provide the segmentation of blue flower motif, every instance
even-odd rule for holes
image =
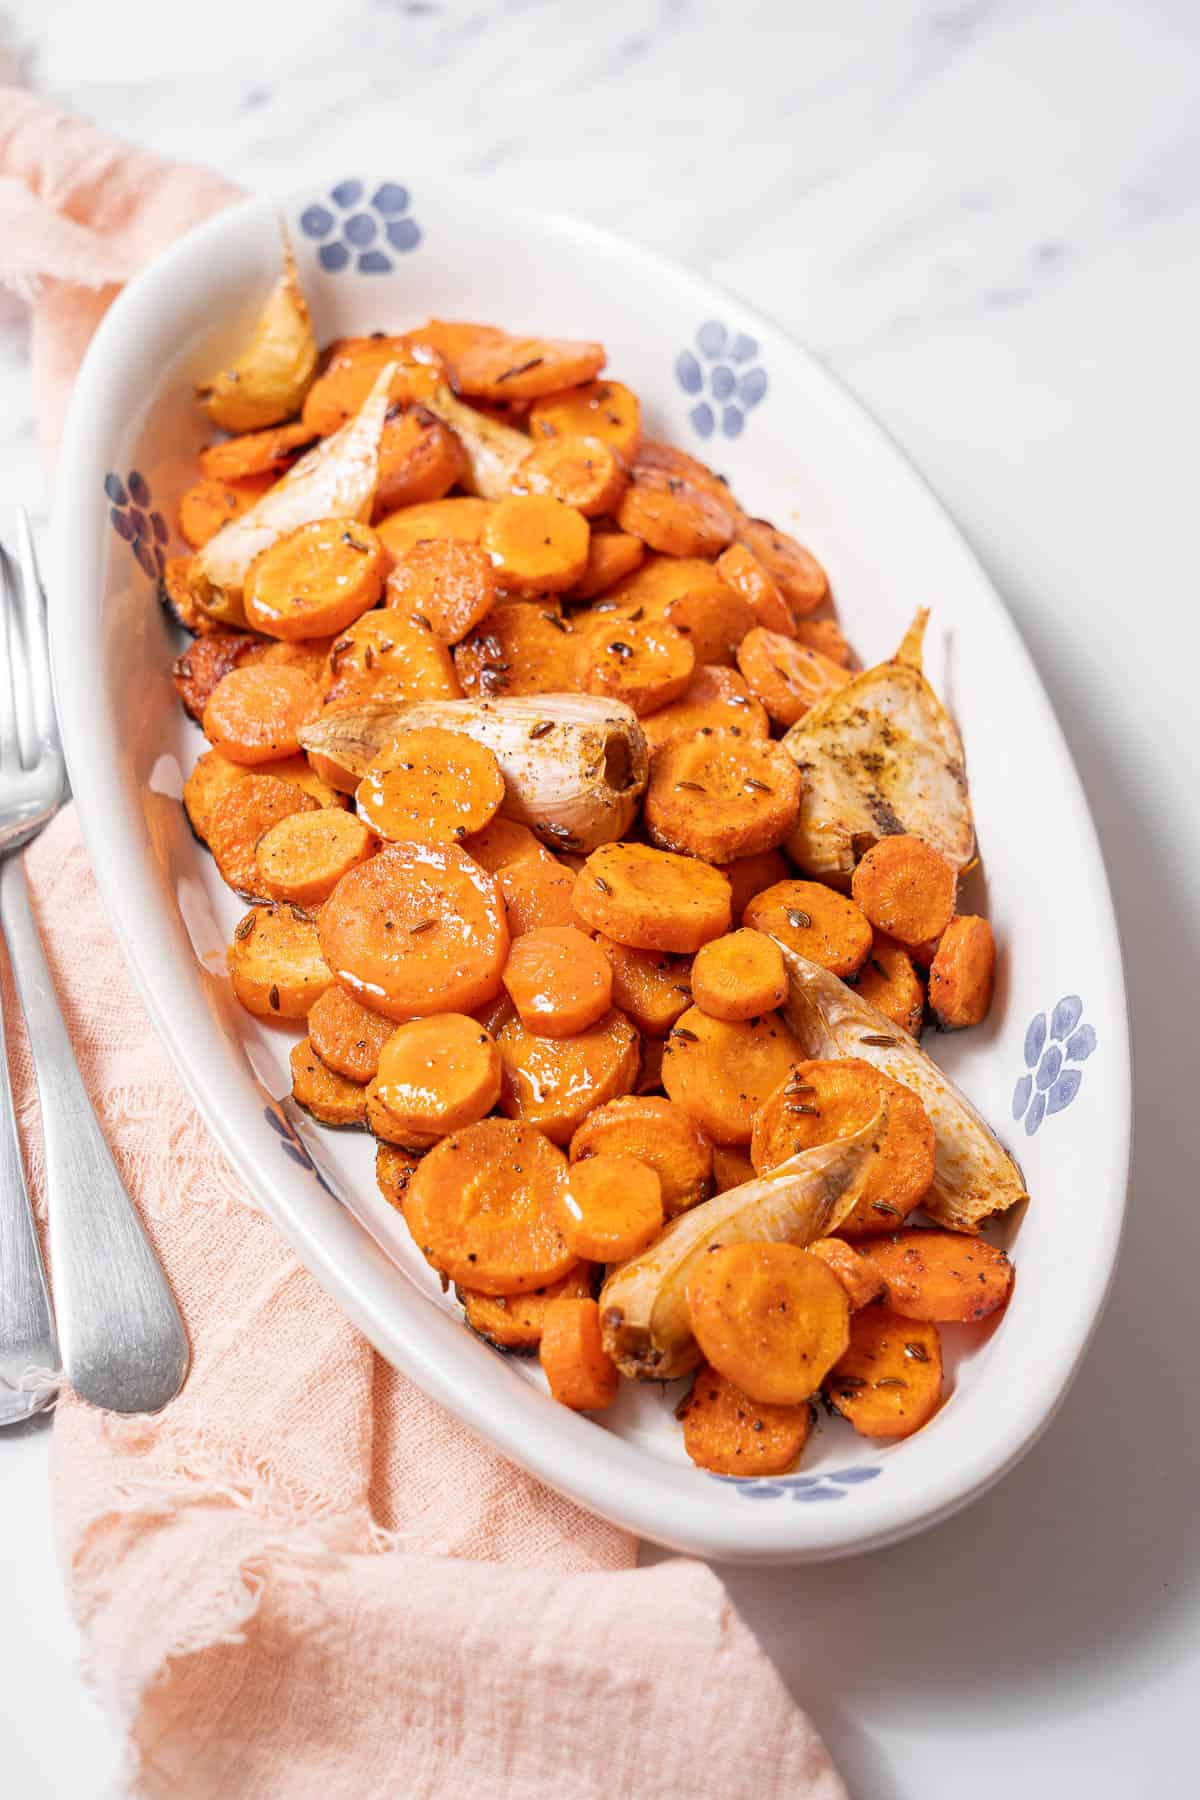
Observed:
[[[137,469],[128,472],[124,480],[113,471],[104,475],[103,490],[109,505],[110,522],[117,535],[128,544],[143,571],[154,580],[161,580],[165,572],[165,547],[169,533],[167,523],[161,512],[152,509],[152,498],[149,484]]]
[[[741,1497],[753,1500],[761,1500],[787,1497],[801,1504],[846,1499],[848,1489],[872,1481],[884,1471],[880,1465],[862,1465],[816,1474],[772,1477],[764,1479],[717,1475],[712,1478],[732,1486]]]
[[[686,394],[697,397],[689,415],[696,432],[703,438],[711,437],[718,428],[725,437],[738,438],[744,427],[746,414],[764,398],[768,384],[766,371],[751,365],[759,350],[758,341],[744,333],[733,333],[720,321],[708,321],[701,325],[696,335],[695,350],[686,349],[676,358],[675,371],[678,383]]]
[[[331,188],[328,203],[311,203],[300,215],[299,223],[302,234],[319,243],[318,260],[327,273],[337,273],[353,264],[359,273],[389,273],[395,266],[393,252],[404,253],[414,250],[421,241],[421,229],[409,215],[410,195],[407,188],[395,182],[385,182],[367,199],[364,184],[358,180],[345,180]]]
[[[1013,1119],[1023,1121],[1027,1136],[1035,1135],[1046,1117],[1064,1111],[1077,1096],[1082,1082],[1082,1069],[1076,1066],[1086,1061],[1097,1047],[1097,1034],[1090,1024],[1082,1023],[1083,1004],[1078,995],[1068,995],[1059,1000],[1048,1018],[1044,1012],[1034,1016],[1026,1032],[1023,1049],[1026,1070],[1015,1083],[1012,1105]]]

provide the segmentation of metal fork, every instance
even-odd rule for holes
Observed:
[[[124,1413],[157,1411],[177,1393],[187,1373],[190,1352],[179,1311],[104,1139],[82,1083],[32,913],[19,850],[45,826],[66,797],[66,772],[53,705],[45,605],[28,518],[19,514],[17,563],[0,548],[0,917],[29,1038],[41,1101],[47,1204],[62,1373],[78,1395],[100,1408]],[[58,1365],[55,1336],[17,1139],[6,1061],[0,1060],[0,1424],[10,1423],[50,1402]]]

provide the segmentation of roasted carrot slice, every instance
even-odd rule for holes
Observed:
[[[207,840],[222,879],[236,892],[249,899],[265,898],[256,860],[257,841],[275,825],[286,817],[318,811],[318,802],[296,784],[271,774],[255,774],[243,769],[240,783],[230,783],[213,803],[206,822]]]
[[[513,495],[497,502],[485,522],[479,539],[504,587],[522,592],[557,592],[571,588],[585,573],[590,529],[584,515],[557,499],[539,495]]]
[[[592,380],[604,366],[606,352],[601,344],[532,337],[512,337],[504,334],[499,338],[480,338],[462,345],[456,354],[447,353],[455,388],[463,395],[498,402],[533,399]]]
[[[449,1280],[493,1296],[533,1292],[565,1277],[577,1262],[556,1224],[557,1199],[569,1176],[566,1158],[541,1132],[521,1122],[489,1118],[444,1138],[424,1157],[410,1181],[402,1205],[413,1238],[428,1262]]]
[[[529,828],[497,814],[486,827],[463,841],[462,848],[490,873],[498,874],[519,861],[555,866],[555,860]]]
[[[314,769],[304,753],[294,757],[280,760],[270,765],[271,776],[288,781],[299,787],[317,801],[319,806],[343,808],[346,804],[345,795],[323,779]]]
[[[807,1400],[848,1347],[850,1311],[845,1289],[826,1264],[803,1249],[785,1242],[741,1242],[709,1248],[709,1253],[698,1259],[687,1283],[687,1303],[692,1330],[708,1363],[756,1401],[777,1405],[799,1404]]]
[[[661,1231],[664,1218],[659,1177],[652,1166],[629,1155],[601,1152],[572,1164],[567,1186],[558,1197],[558,1221],[564,1237],[580,1256],[596,1262],[618,1262],[641,1252]]]
[[[820,653],[831,661],[843,667],[848,667],[853,659],[850,645],[834,619],[828,618],[805,618],[796,620],[793,626],[793,634],[799,643]]]
[[[458,1131],[481,1120],[499,1100],[501,1072],[500,1055],[494,1039],[473,1018],[453,1012],[400,1024],[384,1044],[371,1088],[391,1120],[418,1143]]]
[[[336,639],[330,652],[326,700],[375,697],[408,700],[462,698],[450,647],[426,624],[402,612],[385,608],[366,613]]]
[[[331,1071],[364,1086],[377,1075],[380,1052],[395,1028],[393,1021],[383,1018],[362,1006],[341,987],[334,985],[321,996],[308,1015],[309,1040],[314,1051]]]
[[[491,1297],[462,1286],[456,1287],[456,1296],[463,1306],[467,1323],[475,1333],[503,1351],[519,1354],[535,1353],[541,1339],[547,1308],[557,1298],[592,1298],[593,1271],[590,1264],[581,1262],[559,1281],[528,1294]]]
[[[310,911],[322,904],[345,874],[368,858],[375,844],[362,820],[337,808],[320,808],[315,812],[305,811],[294,813],[276,823],[259,839],[255,851],[258,890],[274,900],[289,902]]]
[[[591,1298],[563,1298],[554,1299],[547,1307],[538,1352],[554,1400],[576,1411],[602,1410],[615,1400],[619,1381],[617,1368],[604,1349],[597,1303]]]
[[[846,1292],[851,1311],[855,1311],[877,1299],[884,1290],[884,1282],[867,1258],[854,1246],[840,1238],[830,1237],[817,1240],[807,1246],[809,1252],[824,1261],[841,1283]]]
[[[190,585],[191,555],[166,557],[159,588],[159,596],[168,613],[176,623],[193,635],[206,634],[216,628],[215,623],[198,606]]]
[[[590,855],[575,882],[574,907],[587,924],[616,942],[636,948],[687,954],[727,930],[730,922],[729,884],[719,872],[693,859],[636,844],[605,844]]]
[[[276,761],[299,753],[298,729],[316,718],[321,706],[317,684],[300,669],[257,662],[233,670],[218,683],[205,707],[202,727],[211,744],[230,760],[250,766]]]
[[[417,543],[400,558],[387,581],[387,606],[420,622],[425,620],[439,638],[455,645],[487,616],[496,600],[496,580],[490,560],[476,544],[450,540]]]
[[[754,1121],[751,1154],[755,1169],[762,1174],[804,1150],[848,1136],[870,1124],[885,1092],[889,1102],[887,1130],[858,1202],[837,1234],[857,1238],[899,1221],[921,1201],[933,1178],[935,1142],[933,1128],[918,1095],[860,1058],[797,1062],[779,1086],[766,1097]]]
[[[737,522],[736,540],[752,552],[781,591],[797,620],[829,599],[829,584],[825,571],[815,557],[786,533],[778,530],[767,521],[747,518],[743,515]]]
[[[320,912],[320,934],[323,953],[338,981],[366,1006],[398,1021],[450,1010],[466,1012],[485,1003],[499,991],[510,940],[496,881],[454,845],[391,844],[344,877]]]
[[[648,745],[653,753],[674,737],[691,738],[720,731],[751,739],[767,739],[770,727],[765,708],[751,696],[741,676],[730,667],[707,664],[696,667],[687,687],[679,698],[644,722],[643,729]]]
[[[622,701],[640,716],[648,715],[681,699],[686,692],[695,667],[694,652],[687,638],[672,626],[660,621],[633,622],[625,619],[610,630],[596,631],[590,637],[591,664],[586,684],[590,692]]]
[[[881,837],[859,862],[850,881],[853,898],[873,925],[904,945],[913,945],[939,938],[953,916],[958,872],[929,843],[911,833]]]
[[[292,423],[239,435],[207,447],[200,452],[199,461],[203,474],[219,483],[234,482],[267,473],[277,474],[287,467],[314,440],[316,433],[302,423]]]
[[[748,633],[737,649],[737,664],[751,690],[764,706],[775,723],[789,727],[829,694],[844,686],[850,678],[846,670],[794,639],[758,626]]]
[[[634,1158],[653,1169],[658,1177],[662,1211],[670,1218],[709,1197],[713,1187],[713,1147],[686,1112],[664,1097],[632,1094],[612,1101],[590,1113],[571,1140],[570,1155],[573,1164],[598,1156],[623,1159]]]
[[[417,404],[405,411],[390,410],[385,422],[379,448],[377,487],[374,508],[376,518],[388,517],[397,509],[441,500],[467,473],[467,460],[460,440],[449,427]]]
[[[316,435],[327,436],[339,429],[359,412],[380,372],[390,363],[400,364],[400,371],[390,393],[394,405],[405,405],[411,396],[406,372],[414,362],[413,348],[404,337],[381,335],[342,339],[335,342],[326,353],[324,368],[309,388],[302,409],[302,423]]]
[[[683,558],[715,556],[728,545],[733,534],[734,516],[731,508],[687,480],[638,462],[632,467],[630,480],[615,514],[619,527],[662,553]]]
[[[513,493],[550,496],[590,518],[613,513],[629,479],[621,458],[599,437],[562,437],[542,438],[518,468],[512,487]]]
[[[294,1045],[289,1057],[292,1077],[292,1098],[318,1121],[332,1127],[363,1127],[366,1122],[366,1094],[363,1086],[331,1071],[316,1054],[307,1037]]]
[[[994,981],[995,945],[991,926],[985,918],[969,915],[959,915],[952,918],[942,934],[930,967],[929,982],[930,1001],[939,1025],[946,1030],[959,1029],[981,1023],[990,1006]]]
[[[287,641],[339,634],[379,601],[390,559],[381,541],[366,525],[332,517],[305,524],[277,538],[253,560],[246,576],[242,600],[248,623],[268,635]]]
[[[331,634],[316,637],[291,640],[265,639],[261,660],[268,665],[297,667],[321,686],[325,679],[329,656],[335,637]]]
[[[774,850],[740,858],[720,866],[731,886],[732,920],[735,925],[741,924],[745,909],[752,899],[769,887],[789,878],[789,865],[779,852]]]
[[[464,693],[482,697],[580,691],[587,657],[587,643],[553,607],[533,601],[495,607],[485,620],[454,649],[454,665]]]
[[[782,1406],[757,1403],[709,1366],[704,1364],[697,1370],[691,1389],[675,1414],[683,1424],[684,1446],[692,1463],[715,1474],[750,1477],[784,1474],[795,1467],[812,1427],[809,1404]]]
[[[685,481],[709,496],[737,517],[738,511],[727,481],[702,461],[674,444],[659,440],[648,439],[643,442],[634,461],[641,466]]]
[[[604,1019],[612,1005],[612,972],[610,964],[590,936],[570,925],[535,929],[515,937],[504,972],[504,984],[524,1026],[537,1035],[556,1038],[573,1036]]]
[[[538,1128],[556,1144],[567,1145],[591,1110],[633,1090],[639,1071],[638,1036],[630,1022],[614,1010],[601,1021],[572,1037],[555,1039],[534,1034],[517,1018],[501,1029],[498,1040],[503,1065],[501,1108],[508,1116]]]
[[[174,662],[171,675],[177,692],[187,714],[199,723],[203,720],[204,711],[219,682],[232,670],[261,659],[269,648],[263,639],[243,632],[218,629],[196,638]]]
[[[631,948],[601,935],[595,940],[612,967],[612,1003],[628,1016],[640,1031],[654,1038],[663,1038],[691,1003],[691,959],[659,951]]]
[[[869,922],[854,901],[817,882],[793,880],[780,882],[754,896],[744,909],[744,924],[781,940],[791,949],[842,977],[853,976],[863,965],[871,949],[873,933]]]
[[[533,439],[587,436],[601,439],[627,463],[633,462],[641,441],[641,422],[640,405],[636,395],[619,381],[598,380],[536,399],[529,413],[529,429]]]
[[[858,1248],[885,1288],[885,1305],[900,1317],[935,1322],[972,1322],[985,1318],[1005,1304],[1011,1293],[1014,1270],[1005,1252],[977,1237],[932,1229],[907,1229],[861,1242]]]
[[[578,926],[581,922],[574,906],[575,876],[547,851],[543,859],[523,858],[500,868],[496,878],[505,904],[510,935],[514,940],[537,929]]]
[[[184,785],[183,804],[194,833],[204,844],[208,843],[211,820],[217,804],[227,791],[239,782],[249,779],[249,772],[244,766],[233,763],[214,750],[207,750],[196,762]]]
[[[785,840],[796,822],[803,785],[798,767],[780,744],[715,730],[708,736],[673,736],[653,757],[644,810],[647,832],[657,846],[718,863],[773,849]]]
[[[641,540],[620,531],[600,531],[593,528],[589,537],[588,560],[583,574],[570,591],[571,599],[584,600],[602,594],[639,567],[646,554]]]
[[[615,613],[636,619],[643,616],[660,619],[684,633],[692,644],[697,666],[708,664],[731,665],[738,644],[754,624],[753,615],[743,599],[717,575],[712,564],[699,557],[647,556],[641,567],[608,591],[593,613]]]
[[[472,832],[481,831],[497,813],[505,795],[505,783],[494,752],[462,733],[432,727],[399,731],[386,750],[372,763],[355,792],[359,816],[383,839],[456,843]]]
[[[661,1071],[664,1049],[663,1040],[643,1036],[641,1041],[639,1076],[633,1093],[638,1096],[662,1096]]]
[[[421,1154],[440,1141],[441,1134],[419,1130],[394,1115],[384,1102],[377,1079],[369,1083],[365,1091],[365,1112],[367,1127],[378,1140],[414,1154]]]
[[[180,500],[178,520],[180,533],[192,550],[199,550],[226,524],[248,511],[275,482],[275,474],[266,473],[235,482],[206,477],[185,492]]]
[[[236,926],[228,957],[233,992],[241,1004],[251,1013],[270,1018],[303,1019],[332,981],[332,975],[321,956],[315,926],[304,914],[289,906],[254,905]]]
[[[899,1028],[916,1037],[920,1034],[924,1012],[925,989],[911,957],[904,947],[877,931],[869,955],[858,974],[857,987],[858,993]]]
[[[408,1186],[420,1162],[419,1156],[381,1141],[376,1145],[376,1181],[383,1196],[396,1210],[401,1210]]]
[[[746,1146],[713,1144],[713,1157],[714,1192],[723,1193],[754,1178],[755,1171]]]
[[[696,1005],[710,1017],[734,1021],[746,1020],[776,1010],[788,996],[788,983],[781,952],[773,939],[751,929],[740,929],[707,944],[697,953],[692,970],[692,992]]]
[[[795,635],[795,626],[791,609],[780,590],[756,556],[743,544],[733,543],[716,559],[716,571],[746,602],[754,616],[755,624],[776,633],[790,637]]]
[[[942,1356],[940,1339],[935,1325],[904,1319],[871,1305],[853,1314],[850,1326],[850,1344],[823,1385],[832,1406],[863,1436],[895,1440],[911,1435],[933,1417],[941,1404]]]
[[[680,1018],[667,1041],[662,1074],[666,1093],[719,1145],[749,1145],[756,1115],[767,1099],[802,1060],[798,1046],[779,1016],[771,1013],[752,1021],[730,1022],[711,1018],[694,1006]]]
[[[375,520],[375,528],[392,556],[397,560],[417,543],[433,540],[450,540],[477,543],[494,503],[477,497],[457,496],[417,505],[408,505]]]

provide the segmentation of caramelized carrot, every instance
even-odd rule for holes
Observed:
[[[314,1051],[331,1071],[364,1086],[377,1075],[380,1053],[395,1027],[393,1023],[364,1007],[339,986],[333,985],[321,996],[308,1015],[309,1040]]]
[[[661,440],[644,440],[634,461],[643,467],[685,481],[710,497],[736,518],[738,510],[730,492],[728,482],[702,461],[674,445]]]
[[[183,804],[194,833],[201,842],[207,844],[212,816],[217,804],[230,787],[249,778],[249,773],[245,767],[231,762],[211,748],[198,759],[184,785]]]
[[[593,633],[591,641],[591,664],[587,680],[588,691],[624,702],[639,716],[651,714],[682,698],[687,689],[695,667],[694,652],[686,637],[669,624],[653,621],[624,621],[610,631]]]
[[[450,540],[417,543],[399,559],[387,581],[387,607],[413,618],[427,621],[437,637],[455,645],[486,617],[496,600],[496,580],[490,560],[477,545]]]
[[[592,1298],[555,1298],[547,1307],[539,1347],[539,1358],[554,1400],[576,1411],[603,1410],[616,1399],[619,1378],[615,1365],[604,1350],[597,1304]]]
[[[536,399],[529,413],[529,430],[534,439],[584,436],[598,438],[607,444],[627,463],[633,462],[641,440],[640,406],[636,394],[618,381],[598,380]]]
[[[569,1153],[573,1164],[598,1156],[610,1159],[634,1158],[653,1169],[658,1178],[662,1210],[670,1218],[709,1197],[713,1187],[713,1146],[684,1110],[665,1098],[647,1095],[629,1095],[614,1100],[592,1111],[572,1137]]]
[[[302,423],[292,423],[240,435],[208,446],[200,452],[199,461],[203,475],[219,483],[234,482],[268,473],[276,475],[286,469],[302,450],[312,443],[316,434]]]
[[[661,1039],[691,1003],[691,959],[685,956],[673,956],[661,951],[636,949],[616,942],[601,934],[595,941],[612,968],[612,1003],[630,1018],[640,1032]]]
[[[503,586],[523,592],[559,592],[570,588],[585,574],[590,530],[582,513],[552,497],[537,495],[513,495],[497,502],[484,523],[480,541]]]
[[[960,915],[952,917],[942,934],[930,967],[929,982],[930,1003],[942,1029],[953,1030],[979,1024],[987,1014],[991,1001],[994,981],[995,947],[992,929],[988,921],[978,916]]]
[[[249,624],[270,636],[291,641],[340,633],[379,601],[390,558],[377,536],[366,526],[340,518],[318,520],[281,535],[255,558],[247,573],[242,601]]]
[[[916,1038],[920,1034],[924,1012],[925,988],[909,954],[900,944],[876,932],[869,955],[858,974],[857,991],[895,1025]]]
[[[628,1020],[614,1010],[599,1022],[572,1037],[555,1039],[531,1033],[518,1018],[502,1028],[498,1040],[503,1064],[501,1107],[505,1114],[538,1128],[556,1144],[567,1145],[592,1109],[633,1090],[639,1072],[638,1036]]]
[[[715,730],[708,736],[673,737],[654,754],[644,808],[647,831],[656,845],[719,864],[773,849],[785,840],[796,822],[803,784],[796,764],[781,745]]]
[[[832,1405],[861,1435],[894,1440],[909,1436],[932,1418],[941,1404],[942,1358],[940,1338],[935,1325],[903,1319],[872,1305],[855,1313],[850,1322],[850,1345],[828,1376],[824,1389]]]
[[[715,1192],[722,1193],[753,1179],[755,1171],[746,1146],[713,1144],[713,1171]]]
[[[776,633],[790,637],[795,635],[795,626],[791,609],[777,586],[758,559],[745,545],[734,542],[716,560],[716,571],[746,602],[754,616],[755,624]]]
[[[845,1289],[827,1264],[805,1250],[785,1242],[740,1242],[709,1246],[708,1253],[697,1259],[687,1284],[687,1306],[693,1332],[707,1362],[757,1402],[780,1405],[806,1402],[848,1347],[850,1311]]]
[[[340,339],[330,349],[322,372],[308,390],[302,410],[303,424],[317,435],[326,436],[339,429],[359,412],[377,378],[389,362],[399,365],[389,393],[393,405],[403,407],[424,390],[425,379],[445,367],[426,351],[419,360],[407,337],[381,335]]]
[[[853,660],[850,645],[833,618],[804,618],[794,621],[793,634],[799,643],[818,652],[839,666],[848,667]]]
[[[593,939],[571,925],[530,930],[514,939],[504,973],[504,984],[524,1026],[537,1035],[556,1038],[574,1036],[606,1016],[612,1004],[612,969]]]
[[[851,1312],[856,1311],[875,1300],[883,1293],[884,1283],[869,1260],[853,1245],[840,1238],[826,1237],[807,1245],[808,1250],[827,1264],[845,1289]]]
[[[192,550],[199,550],[226,524],[248,511],[275,482],[275,474],[267,473],[232,482],[206,477],[185,492],[180,500],[178,520],[180,533]]]
[[[378,1071],[371,1084],[375,1098],[399,1133],[392,1141],[411,1142],[417,1147],[474,1124],[488,1114],[499,1099],[501,1072],[500,1055],[494,1039],[473,1018],[452,1012],[399,1024],[380,1051]]]
[[[752,1477],[783,1474],[795,1467],[811,1429],[810,1405],[770,1405],[756,1402],[708,1365],[701,1365],[675,1416],[682,1422],[685,1450],[693,1463],[713,1474]]]
[[[586,661],[586,643],[554,609],[537,601],[498,606],[454,650],[454,665],[464,693],[482,697],[579,691]]]
[[[512,486],[513,493],[550,496],[590,518],[613,513],[629,479],[623,462],[609,446],[597,437],[564,437],[542,438],[517,470]]]
[[[736,738],[765,739],[769,736],[769,722],[765,709],[750,694],[741,676],[723,665],[701,665],[695,669],[687,688],[679,698],[644,722],[643,731],[651,751],[657,751],[672,738],[706,737],[717,731],[729,733]]]
[[[365,825],[351,814],[335,807],[293,813],[273,825],[258,841],[255,851],[258,890],[274,900],[290,902],[310,912],[323,903],[343,876],[368,858],[375,845]]]
[[[575,876],[547,852],[542,859],[524,858],[504,866],[498,871],[496,879],[505,904],[510,937],[514,940],[534,930],[577,926],[580,922],[574,906]]]
[[[375,529],[392,556],[397,560],[417,543],[433,540],[449,540],[477,543],[494,503],[477,497],[458,496],[425,503],[404,506],[375,520]]]
[[[615,514],[619,527],[662,553],[685,558],[715,556],[729,544],[733,533],[732,509],[687,480],[638,462],[632,467],[630,480]]]
[[[243,769],[241,782],[229,784],[212,805],[206,824],[207,840],[222,879],[238,893],[248,898],[266,898],[256,860],[257,841],[286,817],[318,811],[318,802],[294,783],[273,775],[253,774]]]
[[[591,1298],[593,1272],[590,1264],[579,1262],[567,1275],[543,1288],[527,1294],[490,1296],[461,1286],[456,1288],[456,1296],[463,1305],[466,1321],[472,1331],[502,1351],[523,1354],[535,1352],[541,1340],[547,1310],[552,1301],[562,1298]]]
[[[739,643],[755,622],[746,602],[718,576],[712,564],[698,557],[677,558],[669,555],[650,555],[634,573],[616,584],[593,611],[595,615],[657,618],[683,632],[692,644],[697,665],[731,665]]]
[[[292,1076],[292,1099],[321,1123],[338,1128],[363,1127],[366,1121],[366,1105],[365,1088],[332,1071],[315,1055],[308,1037],[294,1045],[289,1056]]]
[[[664,1048],[664,1040],[642,1036],[640,1048],[640,1069],[634,1092],[638,1096],[656,1096],[662,1093],[661,1072]]]
[[[498,811],[505,794],[504,779],[493,751],[464,734],[433,726],[399,731],[384,752],[371,764],[355,792],[359,817],[383,839],[453,843],[483,829]]]
[[[383,1196],[396,1210],[402,1210],[404,1197],[412,1177],[420,1163],[420,1157],[380,1140],[376,1147],[376,1181]]]
[[[315,770],[305,754],[280,760],[270,765],[270,775],[293,783],[316,800],[319,806],[343,808],[346,804],[345,795],[323,779]]]
[[[246,1010],[267,1018],[302,1019],[331,984],[332,976],[320,953],[316,930],[310,919],[291,907],[271,904],[253,906],[236,927],[228,957],[233,993]]]
[[[390,410],[386,419],[379,448],[378,477],[374,508],[376,518],[388,517],[400,508],[440,501],[467,473],[467,459],[460,440],[451,429],[417,404],[405,411]]]
[[[793,725],[813,706],[844,685],[850,678],[845,670],[816,651],[788,637],[760,626],[748,633],[737,649],[737,664],[750,689],[764,706],[774,722],[783,726]]]
[[[589,856],[575,883],[574,907],[587,924],[611,939],[634,948],[690,953],[729,928],[730,918],[729,885],[719,872],[695,860],[634,843],[603,845]]]
[[[653,1166],[628,1155],[601,1152],[572,1164],[566,1188],[559,1194],[557,1218],[563,1236],[579,1256],[598,1262],[619,1262],[637,1254],[654,1240],[663,1227],[663,1208],[659,1178]]]
[[[394,609],[377,609],[362,616],[335,640],[330,652],[326,700],[380,698],[406,700],[462,698],[450,647],[425,623]]]
[[[773,1013],[745,1023],[712,1019],[694,1006],[681,1017],[669,1036],[663,1062],[663,1082],[667,1093],[717,1145],[749,1145],[757,1112],[801,1060],[799,1048],[780,1018]]]
[[[851,882],[851,895],[873,925],[906,946],[941,937],[953,915],[957,881],[956,871],[931,845],[911,833],[883,837],[865,854],[856,867]]]
[[[497,402],[534,399],[592,380],[605,365],[605,348],[597,343],[502,335],[498,337],[477,338],[475,342],[462,344],[455,354],[445,352],[450,363],[453,383],[461,394]]]
[[[203,720],[204,711],[218,684],[230,671],[261,659],[269,647],[262,639],[244,632],[219,629],[196,638],[173,663],[172,677],[176,690],[187,714],[199,723]]]
[[[854,901],[817,882],[793,880],[780,882],[754,896],[744,910],[743,921],[748,926],[781,940],[787,947],[844,978],[854,975],[863,965],[871,949],[873,935],[870,924]]]
[[[774,940],[750,929],[741,929],[706,944],[696,955],[692,971],[692,992],[696,1005],[711,1018],[736,1021],[747,1020],[777,1009],[788,996],[788,983],[781,952]]]
[[[735,926],[741,924],[745,910],[750,901],[766,889],[789,878],[789,865],[778,851],[773,850],[739,858],[720,867],[731,885],[732,919]]]
[[[983,1319],[1008,1302],[1013,1282],[1013,1268],[1005,1252],[979,1238],[948,1231],[925,1229],[906,1229],[859,1243],[859,1250],[885,1289],[885,1306],[901,1317],[932,1322],[973,1322]]]
[[[391,844],[344,877],[321,910],[319,927],[323,954],[339,982],[366,1006],[398,1021],[449,1010],[466,1012],[484,1003],[498,993],[510,940],[496,881],[454,845]]]
[[[518,862],[553,864],[554,859],[528,827],[497,814],[485,828],[463,840],[462,848],[490,873],[496,875]]]
[[[299,669],[317,683],[319,687],[323,685],[334,637],[330,635],[292,640],[269,639],[264,642],[261,660],[268,665],[293,667]]]
[[[825,571],[815,557],[786,533],[778,530],[766,521],[747,518],[743,515],[737,523],[736,540],[751,551],[780,590],[797,620],[829,599],[829,585]]]
[[[590,531],[587,563],[583,574],[570,591],[570,598],[578,600],[590,599],[605,592],[640,566],[646,553],[640,539],[619,531],[601,531],[594,528]]]
[[[315,718],[321,707],[316,683],[299,669],[256,663],[233,670],[217,684],[204,710],[203,729],[211,744],[230,760],[251,766],[278,760],[299,753],[298,729]]]

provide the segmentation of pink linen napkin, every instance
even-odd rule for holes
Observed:
[[[37,840],[27,858],[33,901],[85,1081],[186,1316],[195,1360],[184,1392],[162,1416],[118,1420],[63,1395],[54,1434],[55,1515],[72,1604],[85,1636],[89,1676],[128,1734],[131,1790],[144,1796],[351,1800],[404,1796],[704,1796],[844,1800],[844,1790],[812,1725],[796,1707],[710,1569],[682,1559],[637,1571],[634,1541],[574,1508],[501,1459],[381,1360],[302,1268],[217,1153],[150,1028],[102,911],[71,809]],[[124,279],[177,235],[236,196],[214,173],[161,163],[28,95],[0,89],[0,277],[32,299],[39,417],[52,454],[76,366],[92,330]],[[20,1121],[35,1189],[42,1187],[33,1073],[6,974],[3,995]]]

